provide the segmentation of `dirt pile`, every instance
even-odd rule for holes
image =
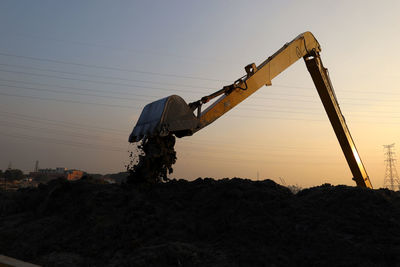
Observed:
[[[175,164],[177,157],[174,149],[175,143],[175,137],[171,134],[164,137],[158,136],[148,137],[144,137],[142,141],[138,144],[138,151],[132,152],[130,154],[130,163],[127,167],[129,174],[126,181],[131,184],[148,183],[152,183],[152,184],[168,180],[167,175],[173,172],[172,164]],[[136,163],[136,157],[138,158]]]
[[[397,266],[400,261],[400,193],[384,190],[370,190],[352,187],[326,185],[304,190],[295,195],[289,190],[271,181],[254,181],[239,179],[222,180],[198,179],[192,182],[181,180],[147,186],[113,185],[99,184],[91,180],[71,182],[57,180],[36,189],[26,189],[15,192],[0,192],[0,253],[46,266],[333,266]]]

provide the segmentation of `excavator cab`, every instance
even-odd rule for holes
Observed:
[[[137,123],[129,137],[129,142],[138,142],[145,136],[166,136],[170,134],[174,134],[178,137],[192,135],[200,123],[189,106],[179,95],[172,95],[153,102],[146,105],[141,113]]]

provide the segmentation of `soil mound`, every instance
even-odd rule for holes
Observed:
[[[387,190],[371,190],[353,187],[324,185],[302,191],[296,194],[270,180],[254,181],[234,178],[220,180],[200,179],[190,182],[182,180],[173,180],[151,186],[109,185],[90,180],[71,182],[57,180],[34,189],[25,189],[14,192],[0,192],[0,253],[23,260],[46,266],[333,266],[397,266],[400,260],[400,194]]]

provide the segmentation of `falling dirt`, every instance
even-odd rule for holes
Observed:
[[[173,170],[172,166],[176,161],[176,151],[174,150],[175,138],[171,133],[170,135],[163,137],[160,136],[146,137],[137,145],[139,151],[131,152],[130,155],[130,163],[127,167],[129,174],[126,182],[132,184],[149,183],[153,183],[152,184],[164,181],[168,181],[168,174],[172,174]]]

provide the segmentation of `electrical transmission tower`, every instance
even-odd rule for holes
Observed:
[[[394,143],[390,145],[384,145],[386,158],[385,161],[386,165],[384,181],[384,187],[394,191],[395,190],[400,190],[400,183],[399,179],[395,165],[396,160],[395,157],[394,147]]]

